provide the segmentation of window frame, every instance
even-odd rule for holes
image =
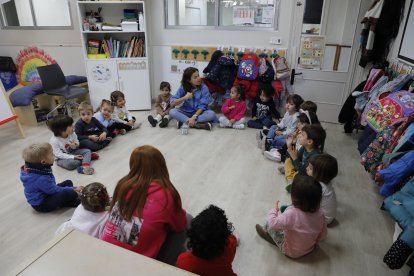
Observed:
[[[6,23],[6,18],[4,9],[2,4],[0,4],[0,21],[1,29],[8,30],[73,30],[74,26],[71,8],[70,4],[70,0],[66,0],[68,7],[69,14],[70,26],[37,26],[37,24],[36,17],[32,0],[28,0],[30,5],[30,8],[34,26],[8,26],[4,23]]]
[[[280,2],[280,0],[274,0],[274,14],[273,23],[271,27],[254,27],[256,26],[251,27],[233,26],[220,26],[219,17],[220,19],[220,5],[223,0],[215,0],[214,26],[210,26],[180,25],[168,25],[168,0],[164,0],[164,28],[168,30],[186,29],[189,30],[215,30],[238,31],[253,31],[272,32],[279,31]],[[177,5],[175,5],[174,10],[175,15],[179,14],[177,10]],[[279,6],[277,17],[275,20],[276,14],[276,9],[277,5]]]

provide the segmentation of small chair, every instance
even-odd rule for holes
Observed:
[[[48,119],[50,114],[59,108],[63,107],[65,113],[71,116],[71,107],[77,106],[76,102],[73,99],[83,96],[88,93],[87,89],[75,86],[69,86],[66,82],[65,77],[59,65],[57,64],[52,64],[50,65],[42,66],[37,68],[40,78],[42,82],[43,89],[46,94],[54,96],[60,96],[64,98],[64,103],[57,105],[53,110],[48,113],[46,118]]]

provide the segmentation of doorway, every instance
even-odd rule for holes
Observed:
[[[360,4],[366,0],[295,0],[295,4],[293,31],[291,38],[291,63],[295,73],[293,88],[294,92],[300,95],[306,100],[314,101],[318,106],[318,116],[321,121],[337,123],[337,118],[343,103],[349,92],[355,64],[354,60],[358,50],[358,37],[361,26],[360,22],[364,14]]]

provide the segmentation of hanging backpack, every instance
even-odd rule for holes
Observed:
[[[276,74],[276,79],[280,80],[289,79],[290,77],[290,70],[284,57],[278,57],[274,59],[273,60],[274,66]]]
[[[248,80],[254,80],[257,78],[259,66],[259,61],[257,56],[253,53],[247,53],[249,54],[244,54],[239,64],[237,76],[239,79]]]

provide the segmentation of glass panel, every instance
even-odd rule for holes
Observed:
[[[167,8],[168,26],[215,26],[215,0],[166,0]]]
[[[219,21],[219,26],[233,26],[254,27],[258,27],[273,28],[277,19],[278,14],[275,10],[275,3],[279,3],[279,0],[220,0]]]
[[[3,2],[2,6],[4,18],[4,26],[34,26],[34,24],[31,12],[30,4],[29,0],[11,0],[9,1],[1,1]]]
[[[313,34],[317,35],[321,34],[322,10],[323,12],[323,0],[312,0],[310,1],[306,1],[305,4],[305,8],[303,22],[302,33],[307,34]]]
[[[37,26],[71,26],[71,20],[70,16],[68,0],[32,0],[33,7]]]

